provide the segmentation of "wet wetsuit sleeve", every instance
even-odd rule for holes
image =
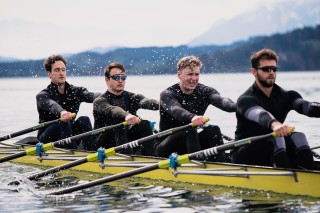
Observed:
[[[197,114],[192,113],[185,109],[184,109],[175,96],[174,92],[168,90],[164,90],[160,95],[160,105],[166,112],[168,114],[174,118],[181,122],[191,122],[191,119]]]
[[[259,124],[264,128],[266,129],[270,129],[271,125],[272,122],[276,120],[272,114],[257,104],[256,103],[254,98],[252,97],[248,97],[244,96],[239,98],[237,104],[237,112],[245,118],[251,121],[255,122]]]
[[[159,102],[158,100],[146,98],[146,97],[140,94],[136,94],[138,95],[135,95],[135,99],[137,99],[139,103],[139,106],[143,109],[155,110],[159,110]]]
[[[86,88],[82,87],[79,87],[79,96],[81,97],[82,101],[89,103],[93,103],[94,100],[100,95],[102,94],[98,92],[93,93],[95,92],[89,92]]]
[[[310,117],[320,117],[320,103],[316,102],[311,102],[304,100],[300,95],[300,97],[295,99],[293,102],[293,109],[298,112],[298,113],[303,114]]]
[[[228,98],[222,97],[218,91],[212,88],[208,87],[205,88],[209,94],[210,101],[212,105],[224,111],[229,112],[235,112],[236,110],[236,103],[230,99]]]
[[[100,96],[96,99],[95,100],[93,106],[94,113],[99,115],[105,115],[113,119],[118,119],[125,120],[125,118],[129,113],[124,110],[120,107],[112,105],[107,101],[107,99],[101,96]]]
[[[36,97],[37,102],[37,106],[41,109],[45,111],[50,112],[57,116],[58,117],[60,117],[60,112],[64,110],[62,106],[61,106],[55,101],[51,99],[47,91],[41,91]]]
[[[308,110],[308,114],[307,115],[311,117],[315,117],[319,118],[320,116],[320,103],[316,102],[312,102],[312,104],[311,102]]]

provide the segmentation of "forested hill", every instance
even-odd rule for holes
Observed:
[[[281,70],[286,71],[320,70],[320,24],[316,27],[307,27],[284,34],[276,34],[272,36],[264,37],[256,37],[244,42],[239,42],[226,46],[210,46],[190,47],[186,46],[168,47],[121,48],[102,54],[91,51],[83,52],[66,57],[68,60],[67,70],[69,75],[85,75],[90,76],[103,74],[103,68],[110,63],[116,61],[124,64],[127,70],[128,74],[144,75],[151,74],[171,74],[176,73],[176,63],[182,57],[188,55],[195,55],[199,57],[204,64],[203,72],[207,73],[232,72],[244,72],[249,70],[250,66],[250,57],[253,52],[263,48],[269,48],[273,49],[279,54],[280,58],[279,66]],[[42,66],[44,59],[40,60],[5,62],[0,63],[0,77],[24,77],[47,76]]]

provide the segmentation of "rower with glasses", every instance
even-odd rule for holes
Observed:
[[[125,90],[125,86],[127,78],[125,67],[117,61],[106,66],[104,70],[105,77],[105,81],[107,85],[107,91],[96,99],[93,104],[94,126],[95,129],[120,123],[125,121],[130,125],[124,127],[122,126],[100,134],[96,138],[95,142],[92,144],[91,149],[95,151],[99,148],[109,148],[121,145],[137,139],[139,139],[153,134],[153,129],[148,120],[142,120],[137,114],[138,109],[159,110],[159,101],[154,99],[147,98],[141,94],[136,94]],[[137,154],[152,155],[152,142],[149,147],[147,142],[141,149],[136,150],[127,149],[122,151],[122,153],[129,154]]]
[[[279,59],[276,53],[270,49],[263,49],[251,55],[251,71],[256,81],[238,98],[236,115],[237,119],[237,128],[235,134],[236,141],[238,140],[254,136],[276,132],[279,137],[266,140],[237,148],[232,152],[232,162],[236,163],[265,166],[272,166],[286,168],[315,169],[315,167],[311,150],[305,135],[301,132],[293,131],[295,127],[291,124],[284,123],[289,111],[294,110],[299,113],[311,117],[320,117],[320,104],[316,102],[311,102],[304,100],[298,92],[291,90],[286,90],[275,83],[277,75],[278,68],[277,64]]]

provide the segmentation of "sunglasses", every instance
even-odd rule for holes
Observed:
[[[280,68],[276,66],[265,66],[263,67],[259,67],[256,69],[260,69],[264,72],[271,72],[271,69],[274,73],[275,72]]]
[[[123,81],[125,81],[127,77],[127,75],[123,74],[116,74],[112,76],[109,76],[109,78],[114,79],[112,80],[119,81],[121,79]]]

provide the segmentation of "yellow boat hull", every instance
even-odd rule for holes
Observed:
[[[203,164],[189,164],[182,167],[178,167],[177,171],[186,172],[200,172],[201,174],[183,174],[173,175],[173,169],[159,169],[141,174],[136,175],[140,177],[168,181],[176,181],[195,184],[218,185],[230,187],[237,187],[254,190],[260,190],[297,195],[303,195],[315,197],[320,197],[320,172],[316,171],[286,170],[264,167],[231,164],[225,163],[205,163]],[[99,162],[90,162],[68,169],[71,171],[75,170],[80,171],[107,174],[116,174],[132,170],[134,165],[138,166],[143,163],[141,166],[151,163],[155,163],[162,159],[156,158],[133,156],[131,160],[121,160],[114,158],[110,158],[105,161],[106,168],[102,169]],[[61,160],[66,157],[59,154],[60,160],[45,160],[41,162],[38,160],[38,156],[25,156],[11,161],[11,162],[34,166],[42,166],[55,167],[70,162],[69,160]],[[80,154],[84,156],[90,153],[76,152],[74,158]],[[202,174],[207,171],[212,172],[209,174]],[[6,155],[0,154],[1,157]],[[50,154],[49,156],[55,156]],[[201,168],[203,166],[206,168]]]

